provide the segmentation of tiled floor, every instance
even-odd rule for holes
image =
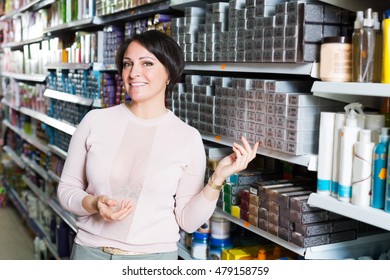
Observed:
[[[30,232],[23,220],[17,211],[13,206],[12,203],[8,203],[6,207],[0,208],[0,260],[34,260],[33,247],[33,236]]]

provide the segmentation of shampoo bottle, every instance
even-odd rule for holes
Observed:
[[[386,10],[384,14],[384,18],[382,22],[383,42],[383,46],[382,65],[382,75],[381,82],[384,83],[390,83],[390,10]]]
[[[364,16],[364,12],[362,11],[357,11],[356,16],[356,18],[354,24],[354,30],[352,36],[352,82],[357,82],[361,80],[360,77],[360,64],[362,40],[363,24]]]
[[[345,124],[346,115],[347,114],[339,112],[341,113],[336,113],[335,118],[335,123],[333,133],[333,137],[334,141],[333,146],[332,174],[331,191],[331,196],[336,197],[338,196],[339,174],[340,143],[341,137],[341,131]]]
[[[375,143],[371,142],[371,130],[360,130],[359,135],[359,141],[354,144],[353,157],[352,184],[352,198],[351,203],[355,205],[362,206],[370,206],[371,179],[372,181],[372,166],[373,152]]]
[[[360,56],[361,63],[359,71],[360,71],[360,80],[357,82],[373,82],[374,64],[375,39],[374,24],[374,20],[372,16],[372,12],[371,8],[366,10],[365,17],[363,23],[362,41],[361,50],[361,58]]]
[[[372,185],[371,206],[374,208],[383,209],[384,207],[386,186],[387,172],[388,144],[389,146],[389,136],[388,134],[389,128],[386,127],[382,129],[379,142],[375,147],[374,152],[372,178]]]
[[[339,200],[345,202],[350,202],[352,197],[352,177],[353,155],[353,148],[354,144],[358,141],[358,136],[360,129],[357,124],[357,111],[363,114],[360,103],[352,103],[344,107],[347,115],[346,124],[342,129],[341,133],[340,146],[339,169],[339,175],[338,198]]]

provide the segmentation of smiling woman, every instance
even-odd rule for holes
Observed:
[[[165,107],[165,97],[167,92],[171,92],[176,82],[181,77],[184,67],[184,60],[180,48],[173,39],[159,31],[147,31],[124,42],[118,50],[116,60],[118,70],[123,79],[123,85],[127,94],[132,99],[129,103],[103,109],[96,109],[89,112],[80,123],[72,137],[57,193],[61,205],[67,210],[78,215],[78,230],[70,259],[177,259],[177,243],[180,237],[179,228],[191,233],[199,228],[213,214],[220,191],[226,178],[232,174],[244,170],[256,154],[258,143],[251,147],[244,137],[241,144],[234,144],[230,155],[221,160],[205,186],[204,179],[206,160],[203,143],[199,132],[182,121]]]

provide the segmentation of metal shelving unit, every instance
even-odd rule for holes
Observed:
[[[377,0],[373,1],[361,0],[319,0],[322,2],[340,7],[346,9],[353,11],[364,10],[368,8],[372,8],[373,10],[382,11],[389,8],[389,3],[386,1],[381,1]]]
[[[376,209],[372,207],[366,207],[358,206],[348,203],[342,202],[335,198],[330,196],[322,195],[316,193],[312,193],[309,198],[308,203],[312,205],[353,219],[358,220],[371,225],[390,231],[390,214],[381,209]]]
[[[22,74],[7,72],[3,72],[0,74],[4,77],[7,77],[22,81],[35,82],[42,83],[46,81],[46,79],[47,75],[43,74]]]
[[[229,62],[224,63],[218,62],[186,62],[185,71],[210,71],[214,72],[251,73],[266,73],[279,74],[300,75],[304,75],[309,76],[315,78],[319,78],[319,63],[251,63]]]
[[[292,243],[279,238],[278,237],[259,228],[249,224],[249,223],[245,221],[235,217],[225,212],[219,208],[216,208],[215,212],[221,215],[226,219],[232,222],[253,232],[273,242],[282,246],[287,249],[300,255],[303,256],[305,255],[305,248],[302,248]]]
[[[295,164],[307,167],[311,171],[317,171],[317,155],[312,154],[296,156],[285,153],[280,152],[259,147],[257,152],[258,154],[274,158]],[[223,145],[232,147],[235,140],[230,139],[226,137],[223,137],[204,132],[201,132],[202,138],[208,141],[218,143]]]
[[[133,7],[129,9],[123,11],[119,11],[111,14],[99,16],[95,16],[93,19],[93,23],[96,25],[104,25],[109,24],[115,22],[126,20],[135,20],[139,18],[146,17],[150,15],[154,15],[158,11],[159,13],[163,13],[172,12],[169,0],[159,0],[161,1],[156,1],[142,5]]]
[[[43,167],[39,165],[35,162],[24,155],[22,155],[21,158],[26,165],[27,166],[33,170],[38,174],[46,181],[48,181],[49,177],[47,172]]]
[[[339,82],[323,82],[317,81],[314,82],[311,90],[315,96],[336,100],[348,103],[359,102],[370,108],[379,109],[381,102],[381,97],[390,97],[390,84],[372,83],[357,83],[347,82],[343,83]]]
[[[3,146],[3,149],[8,156],[21,168],[24,169],[26,166],[25,162],[21,159],[21,157],[14,152],[11,148],[7,146]]]
[[[86,70],[91,69],[92,65],[92,63],[50,63],[44,66],[44,67],[48,69],[63,70],[61,69],[74,70]]]
[[[178,255],[185,260],[194,260],[191,256],[191,254],[184,244],[183,244],[179,242],[177,242],[178,251]]]
[[[46,89],[44,93],[45,98],[46,97],[72,103],[79,104],[85,106],[92,106],[94,100],[89,98],[84,97],[68,93],[58,91],[50,89]]]
[[[3,125],[9,128],[19,135],[20,137],[46,154],[50,153],[49,152],[49,149],[47,145],[44,143],[43,143],[38,139],[32,136],[27,134],[21,129],[12,125],[8,120],[3,120]]]
[[[72,136],[76,129],[77,128],[72,125],[65,123],[51,117],[47,116],[48,115],[33,110],[28,108],[22,107],[20,109],[21,114],[22,113],[28,115],[45,123],[50,126],[51,126],[68,134]]]
[[[66,159],[67,155],[67,152],[54,145],[50,144],[48,146],[50,150],[50,151],[64,159]]]
[[[305,259],[333,259],[356,258],[365,255],[376,255],[380,251],[387,251],[390,245],[390,233],[384,233],[361,237],[355,240],[306,248],[302,248],[292,243],[279,238],[278,237],[251,225],[245,221],[232,216],[218,208],[215,211],[220,214],[230,221],[243,227],[255,233],[300,255],[305,257]]]

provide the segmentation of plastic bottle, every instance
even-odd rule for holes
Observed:
[[[365,13],[365,17],[363,23],[362,41],[361,50],[361,63],[359,71],[360,71],[360,77],[358,82],[373,82],[374,64],[375,39],[374,24],[374,20],[372,17],[372,11],[370,7]]]
[[[212,237],[211,236],[210,241],[209,258],[207,259],[214,260],[221,260],[222,258],[222,252],[223,250],[227,250],[233,248],[233,244],[229,238],[223,239],[217,239]]]
[[[207,260],[207,258],[209,254],[209,242],[210,234],[208,233],[203,233],[196,231],[195,231],[192,236],[191,251],[191,257],[195,259]]]
[[[356,19],[354,23],[354,30],[352,36],[352,82],[357,82],[361,79],[359,78],[360,74],[360,65],[362,38],[364,14],[364,12],[362,11],[357,11],[356,15]]]
[[[339,167],[340,151],[341,131],[342,129],[345,125],[345,121],[346,117],[345,113],[337,113],[335,117],[335,123],[333,133],[334,133],[333,137],[334,141],[333,146],[333,153],[332,172],[331,193],[332,197],[337,197],[338,195],[339,177]]]
[[[383,36],[378,16],[378,12],[373,12],[372,15],[373,15],[374,25],[375,46],[374,53],[374,67],[373,78],[373,82],[378,83],[382,82],[381,81],[382,69],[382,65],[383,43]]]
[[[386,10],[384,13],[384,18],[382,22],[383,42],[383,46],[382,65],[382,75],[381,82],[384,83],[390,83],[390,10]]]
[[[373,151],[376,143],[371,142],[371,130],[361,130],[359,133],[359,141],[354,144],[353,162],[352,179],[352,196],[351,203],[355,205],[364,206],[370,206],[370,196],[372,176],[372,169]]]
[[[374,208],[383,209],[384,207],[385,196],[386,188],[386,179],[388,175],[387,172],[388,154],[389,136],[388,134],[389,128],[386,127],[382,129],[379,141],[379,143],[375,146],[374,151],[372,178],[372,187],[371,206]]]
[[[362,105],[359,103],[352,103],[345,106],[346,115],[347,115],[346,121],[346,125],[342,128],[341,135],[340,144],[339,173],[338,200],[345,202],[350,202],[352,195],[352,176],[353,154],[353,146],[358,140],[358,136],[360,129],[357,125],[357,111],[363,114],[362,109]]]

